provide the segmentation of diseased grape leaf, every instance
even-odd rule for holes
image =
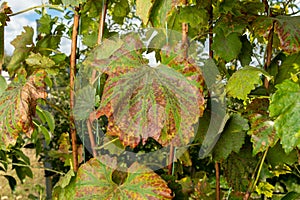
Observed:
[[[2,148],[6,147],[10,144],[15,144],[16,140],[21,133],[25,133],[29,138],[33,131],[33,127],[32,116],[35,114],[36,100],[40,98],[46,98],[45,85],[44,79],[47,74],[43,71],[38,71],[32,75],[25,81],[20,78],[9,85],[5,92],[1,95],[0,100],[0,124],[1,140],[1,144]]]
[[[212,47],[216,54],[228,62],[238,57],[242,47],[242,44],[239,37],[239,34],[235,32],[230,33],[229,35],[225,36],[224,32],[220,29],[219,30],[214,37],[214,41]]]
[[[238,153],[244,143],[246,132],[249,128],[249,126],[247,120],[237,114],[233,114],[225,126],[224,130],[221,135],[213,150],[212,154],[215,160],[219,161],[224,160],[229,156],[231,152],[235,152]]]
[[[245,100],[249,97],[247,97],[250,92],[258,86],[259,86],[263,85],[261,77],[263,74],[270,81],[271,77],[268,73],[261,69],[253,67],[247,66],[245,67],[244,67],[240,70],[236,71],[230,78],[227,85],[226,84],[227,94],[235,98],[239,98],[240,99]]]
[[[253,173],[258,161],[258,159],[252,155],[252,151],[250,143],[249,145],[245,145],[240,149],[239,153],[232,152],[229,156],[222,164],[222,165],[224,169],[224,175],[226,179],[228,184],[233,190],[240,191],[247,191],[250,182],[252,181],[251,176]]]
[[[275,29],[280,41],[280,46],[285,52],[294,53],[299,52],[300,50],[300,16],[277,16],[276,18]]]
[[[194,129],[192,125],[197,123],[198,117],[201,116],[204,109],[204,103],[202,91],[203,78],[200,69],[192,60],[186,60],[181,57],[181,53],[172,59],[164,62],[156,68],[148,66],[146,61],[142,58],[140,50],[134,49],[141,49],[142,45],[139,39],[128,35],[124,40],[122,47],[117,50],[108,58],[101,55],[102,49],[107,47],[106,43],[111,44],[109,40],[104,41],[103,45],[98,47],[96,51],[100,55],[87,58],[86,65],[95,67],[99,71],[108,75],[101,100],[100,107],[97,111],[97,116],[106,115],[109,121],[107,129],[107,134],[113,136],[118,136],[124,146],[136,147],[141,140],[144,144],[149,137],[151,137],[164,145],[172,143],[176,146],[183,143],[186,144],[194,137]],[[171,48],[167,48],[161,52],[162,57],[169,57],[177,52]],[[91,55],[97,55],[95,52]]]
[[[21,67],[22,63],[27,57],[32,49],[34,45],[33,40],[33,35],[34,33],[33,28],[29,27],[30,26],[25,26],[24,28],[25,32],[22,32],[20,36],[19,34],[11,43],[15,48],[13,54],[9,63],[7,66],[7,69],[9,73],[16,72],[14,71],[18,69]]]
[[[276,85],[277,91],[272,95],[269,108],[270,112],[270,116],[275,118],[275,127],[277,135],[280,138],[282,146],[286,153],[290,152],[296,147],[300,148],[300,85],[289,80],[285,80],[280,84]]]
[[[150,199],[155,200],[172,199],[171,191],[168,187],[166,182],[158,175],[155,172],[151,171],[146,167],[135,162],[128,169],[128,171],[120,172],[116,173],[116,170],[103,164],[98,160],[93,158],[81,166],[80,165],[76,179],[75,195],[75,199],[132,199],[141,200]],[[119,184],[113,181],[117,179],[123,179]],[[111,163],[116,163],[116,159],[112,158]],[[125,173],[127,176],[123,176]]]
[[[267,99],[259,99],[257,98],[252,101],[247,107],[247,113],[246,115],[249,121],[251,127],[247,134],[251,136],[251,141],[253,144],[253,153],[254,155],[260,152],[266,151],[265,150],[269,147],[271,147],[275,145],[278,139],[275,132],[274,123],[269,116],[267,108],[269,107],[269,100]]]

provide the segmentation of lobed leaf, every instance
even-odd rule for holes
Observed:
[[[300,147],[300,99],[300,86],[296,83],[289,80],[285,80],[280,84],[276,85],[277,91],[272,95],[269,109],[270,111],[270,116],[275,118],[275,127],[277,134],[281,141],[282,146],[287,153],[291,152],[295,147]]]
[[[145,173],[148,169],[144,166],[134,163],[128,168],[128,172],[126,172],[115,174],[116,170],[104,165],[98,160],[93,158],[79,168],[78,173],[76,179],[76,184],[75,191],[76,189],[75,199],[134,199],[138,200],[151,199],[155,200],[164,199],[172,199],[171,191],[168,187],[166,182],[158,175],[152,171]],[[118,184],[113,181],[113,176],[119,176],[124,173],[128,175],[127,176],[124,181]],[[112,162],[117,162],[113,158]]]
[[[224,130],[221,135],[213,150],[212,154],[215,160],[220,161],[220,160],[224,160],[229,156],[231,152],[235,152],[238,153],[244,143],[246,132],[249,128],[247,120],[237,114],[233,114],[225,126]]]
[[[35,112],[36,100],[40,98],[46,98],[45,85],[44,79],[46,75],[44,71],[37,71],[36,73],[30,76],[26,82],[21,80],[15,81],[11,84],[9,86],[5,92],[1,95],[0,100],[0,131],[2,134],[1,140],[1,144],[2,148],[6,147],[10,144],[15,144],[17,138],[21,133],[25,133],[29,138],[33,131],[32,115],[33,116]]]
[[[282,49],[286,52],[293,53],[299,52],[300,50],[300,17],[298,16],[277,16],[276,18],[275,29],[280,41],[280,45]]]
[[[254,89],[258,86],[260,86],[263,84],[261,78],[262,74],[263,75],[270,81],[271,77],[268,73],[261,69],[254,67],[247,66],[237,71],[229,78],[227,86],[226,84],[227,94],[235,98],[245,100],[248,98],[248,94]]]

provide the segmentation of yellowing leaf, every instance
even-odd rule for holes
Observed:
[[[264,194],[266,197],[271,198],[273,195],[273,191],[275,187],[269,183],[267,182],[260,182],[258,186],[256,187],[256,191],[259,195]]]
[[[136,15],[140,17],[142,20],[144,25],[146,25],[148,23],[151,10],[153,5],[155,1],[156,0],[137,0],[136,3]]]
[[[32,116],[35,114],[36,100],[40,98],[46,98],[45,86],[44,79],[46,75],[44,71],[37,71],[35,74],[31,75],[25,83],[20,80],[18,81],[14,81],[0,97],[0,131],[2,134],[0,143],[3,149],[10,144],[14,144],[17,138],[21,133],[25,133],[29,138],[33,130]]]
[[[226,84],[227,94],[235,98],[240,98],[238,99],[246,100],[251,91],[257,87],[263,85],[261,76],[264,75],[270,81],[271,77],[268,73],[261,69],[253,67],[247,66],[237,71],[229,78],[227,86]]]

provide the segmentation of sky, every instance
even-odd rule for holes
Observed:
[[[10,17],[10,20],[5,28],[5,49],[6,53],[11,54],[13,53],[14,48],[10,43],[13,39],[23,31],[23,26],[30,26],[36,29],[36,21],[40,16],[33,10],[14,16]],[[47,2],[47,0],[0,0],[1,5],[4,1],[8,3],[14,13],[27,9],[34,6],[42,5],[44,3],[42,2]],[[71,42],[66,39],[64,39],[62,43],[61,48],[60,50],[68,54],[69,54],[70,43]],[[56,12],[55,12],[55,14],[60,14]]]

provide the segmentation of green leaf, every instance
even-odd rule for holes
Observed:
[[[271,77],[268,73],[261,69],[254,67],[247,66],[237,71],[229,78],[227,86],[226,84],[227,94],[235,98],[239,98],[240,99],[245,100],[248,98],[247,96],[251,91],[257,87],[263,85],[261,76],[264,75],[270,81]]]
[[[218,30],[220,31],[216,33],[212,47],[216,54],[228,62],[236,58],[237,58],[241,51],[242,45],[241,40],[240,42],[239,34],[235,32],[231,33],[227,36],[225,36],[223,31],[222,30]]]
[[[240,149],[239,153],[232,152],[226,160],[222,163],[224,171],[224,175],[226,179],[228,184],[233,190],[238,191],[242,191],[246,192],[248,190],[249,184],[249,183],[253,181],[251,178],[258,161],[258,157],[253,157],[250,143],[248,143],[241,148],[243,149]]]
[[[65,175],[60,177],[59,181],[56,184],[53,189],[52,194],[52,198],[55,200],[74,199],[76,191],[75,190],[75,175],[72,169]]]
[[[271,100],[270,106],[269,108],[271,117],[275,117],[275,127],[277,134],[281,141],[283,147],[287,153],[292,151],[296,147],[300,148],[300,86],[297,84],[289,80],[285,80],[283,83],[276,85],[277,91],[272,95]]]
[[[39,132],[41,132],[44,136],[46,144],[49,145],[51,141],[51,134],[48,130],[48,129],[43,126],[39,126]]]
[[[14,191],[16,187],[17,183],[15,178],[12,176],[8,175],[4,175],[4,177],[8,180],[9,184],[10,187],[12,191]]]
[[[186,6],[181,8],[180,7],[179,21],[182,23],[187,23],[192,27],[200,26],[198,25],[203,23],[203,22],[208,20],[208,16],[207,11],[203,8],[199,8],[195,6]]]
[[[30,26],[25,26],[24,28],[25,32],[22,32],[20,36],[19,34],[11,43],[15,48],[14,52],[8,65],[7,64],[7,69],[9,73],[11,73],[20,68],[22,63],[27,57],[32,49],[34,44],[33,43],[33,36],[34,32],[33,28],[29,27]]]
[[[51,132],[54,132],[55,126],[55,120],[53,114],[52,115],[49,111],[43,110],[43,114],[45,117],[45,119]]]
[[[275,27],[276,33],[277,33],[280,40],[280,44],[282,49],[287,52],[292,53],[299,52],[300,50],[300,16],[277,16],[275,20],[278,22],[276,24],[275,22]]]
[[[136,3],[136,15],[140,17],[144,25],[146,25],[148,23],[151,11],[152,8],[154,3],[155,3],[155,0],[137,0]]]
[[[38,21],[38,31],[41,35],[42,33],[46,34],[50,34],[52,29],[52,25],[54,24],[56,20],[51,19],[51,16],[47,14],[43,14],[41,18]]]
[[[242,66],[247,66],[251,62],[252,58],[251,59],[252,53],[252,46],[248,39],[246,35],[243,35],[241,38],[242,46],[241,51],[238,56],[238,58],[240,61]]]
[[[94,109],[93,109],[95,105],[95,97],[96,91],[92,86],[88,85],[78,90],[76,94],[76,102],[73,111],[74,116],[76,120],[81,120],[88,119],[90,114]]]
[[[294,54],[290,55],[284,59],[282,64],[279,66],[278,73],[275,80],[275,84],[279,84],[283,82],[285,80],[290,78],[291,77],[291,73],[295,74],[300,71],[300,53],[296,53],[298,54]]]
[[[5,79],[1,74],[0,77],[0,97],[4,91],[5,91],[7,87],[7,83]]]
[[[32,52],[30,54],[26,60],[26,64],[35,69],[45,69],[53,67],[55,64],[55,62],[51,59],[49,57],[43,56],[42,55],[38,53],[36,54]]]
[[[215,160],[219,161],[224,160],[228,157],[231,152],[235,152],[238,153],[244,143],[246,132],[249,128],[247,120],[237,114],[235,114],[231,116],[231,117],[228,121],[216,145],[213,150],[212,154],[214,159]]]
[[[152,199],[162,200],[168,199],[172,199],[171,191],[168,187],[166,182],[158,175],[144,166],[134,163],[129,167],[128,172],[125,171],[116,173],[117,171],[103,164],[98,160],[93,158],[86,163],[80,166],[77,176],[76,181],[76,195],[75,199],[132,199],[133,197],[137,200]],[[127,178],[126,178],[118,184],[112,180],[121,179],[124,174],[127,174]],[[114,158],[111,162],[115,162]]]
[[[61,0],[62,3],[66,6],[80,6],[78,5],[82,4],[86,2],[86,0]]]
[[[151,11],[150,17],[150,21],[153,23],[154,27],[165,28],[166,26],[166,22],[167,22],[171,12],[175,9],[175,6],[173,0],[166,0],[162,1],[155,1],[155,2]],[[169,24],[168,25],[169,27]]]
[[[276,145],[268,150],[268,153],[266,158],[268,163],[274,168],[279,165],[285,164],[290,165],[292,165],[298,161],[297,152],[295,149],[293,150],[289,153],[285,153],[284,149],[283,149],[281,144],[278,142],[277,141]]]
[[[280,200],[296,200],[300,198],[300,193],[298,193],[293,191],[288,193]]]

